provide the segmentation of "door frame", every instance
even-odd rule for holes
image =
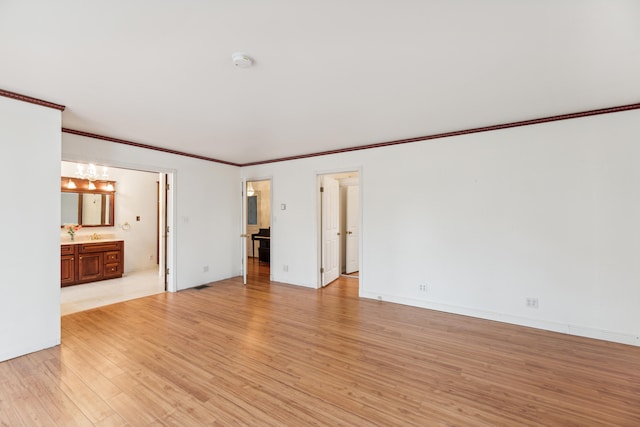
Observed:
[[[275,227],[274,220],[274,181],[272,176],[262,177],[252,177],[242,176],[241,179],[242,185],[241,204],[242,208],[240,222],[241,238],[244,239],[244,243],[241,243],[241,274],[243,277],[243,282],[246,286],[247,254],[247,247],[246,243],[247,239],[247,198],[246,193],[248,182],[269,181],[270,199],[269,219],[271,231],[270,250],[270,280],[273,280],[274,250],[274,239],[273,239]]]
[[[350,167],[319,171],[316,171],[315,194],[316,192],[316,216],[315,220],[316,228],[316,238],[317,244],[316,251],[317,275],[315,289],[321,289],[323,283],[321,270],[322,266],[323,249],[324,251],[322,236],[322,196],[320,190],[322,183],[322,177],[347,173],[357,173],[359,180],[359,226],[360,231],[359,240],[359,248],[358,248],[360,268],[358,280],[359,291],[359,295],[363,294],[365,279],[365,260],[363,256],[364,227],[363,224],[363,199],[364,189],[363,168],[360,166],[356,167]]]
[[[241,208],[240,225],[240,234],[241,242],[240,246],[241,268],[241,273],[243,285],[246,286],[247,282],[247,251],[246,247],[247,237],[247,198],[246,194],[248,182],[243,176],[241,179],[241,197],[240,204]]]

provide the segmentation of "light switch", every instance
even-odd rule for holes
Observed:
[[[282,203],[284,204],[281,204],[281,210],[286,210],[286,204]]]

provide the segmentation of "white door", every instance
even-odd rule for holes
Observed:
[[[164,278],[165,291],[168,290],[167,276],[166,274],[167,252],[167,236],[169,229],[167,219],[167,203],[168,199],[167,195],[168,191],[168,185],[167,174],[163,173],[159,173],[158,176],[158,218],[158,256],[159,276]]]
[[[359,271],[359,186],[347,186],[346,203],[346,268],[345,274],[347,274]]]
[[[168,173],[166,176],[168,188],[166,192],[166,208],[165,212],[166,216],[166,242],[165,246],[166,250],[165,261],[165,277],[166,287],[169,292],[177,292],[177,283],[175,271],[175,247],[176,243],[174,229],[175,231],[175,219],[174,215],[175,211],[175,192],[175,183],[174,179],[175,177],[173,173]]]
[[[240,250],[241,258],[242,273],[243,279],[243,284],[246,285],[247,281],[247,214],[246,179],[243,178],[241,184],[241,232],[240,236],[241,240],[241,252]]]
[[[322,233],[323,249],[322,266],[323,270],[322,279],[322,286],[325,286],[338,278],[339,273],[339,184],[337,180],[331,177],[325,176],[322,181],[323,192],[322,193]]]

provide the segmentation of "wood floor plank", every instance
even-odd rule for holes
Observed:
[[[45,352],[31,353],[23,359],[35,358],[32,370],[32,374],[23,378],[23,383],[33,396],[37,397],[46,411],[57,425],[68,426],[82,426],[90,424],[90,420],[85,416],[77,405],[60,389],[58,381],[59,375],[59,371],[57,367],[60,363],[58,358],[38,358],[35,356]]]
[[[97,383],[86,382],[74,371],[79,367],[61,363],[57,380],[61,391],[73,402],[92,423],[98,423],[106,419],[113,419],[115,414],[113,410],[106,402],[101,394],[112,395],[110,387],[105,393],[105,389],[100,387]]]
[[[8,401],[6,405],[10,413],[9,417],[15,421],[9,426],[50,426],[55,425],[52,415],[48,413],[46,409],[41,402],[27,387],[22,380],[5,382],[2,386],[3,400]]]

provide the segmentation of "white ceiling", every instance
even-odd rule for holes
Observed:
[[[640,1],[636,0],[235,0],[123,0],[101,1],[73,0],[0,0],[0,88],[64,105],[63,127],[235,162],[245,163],[555,115],[640,102]],[[254,68],[235,69],[230,55],[239,50],[255,58]]]

